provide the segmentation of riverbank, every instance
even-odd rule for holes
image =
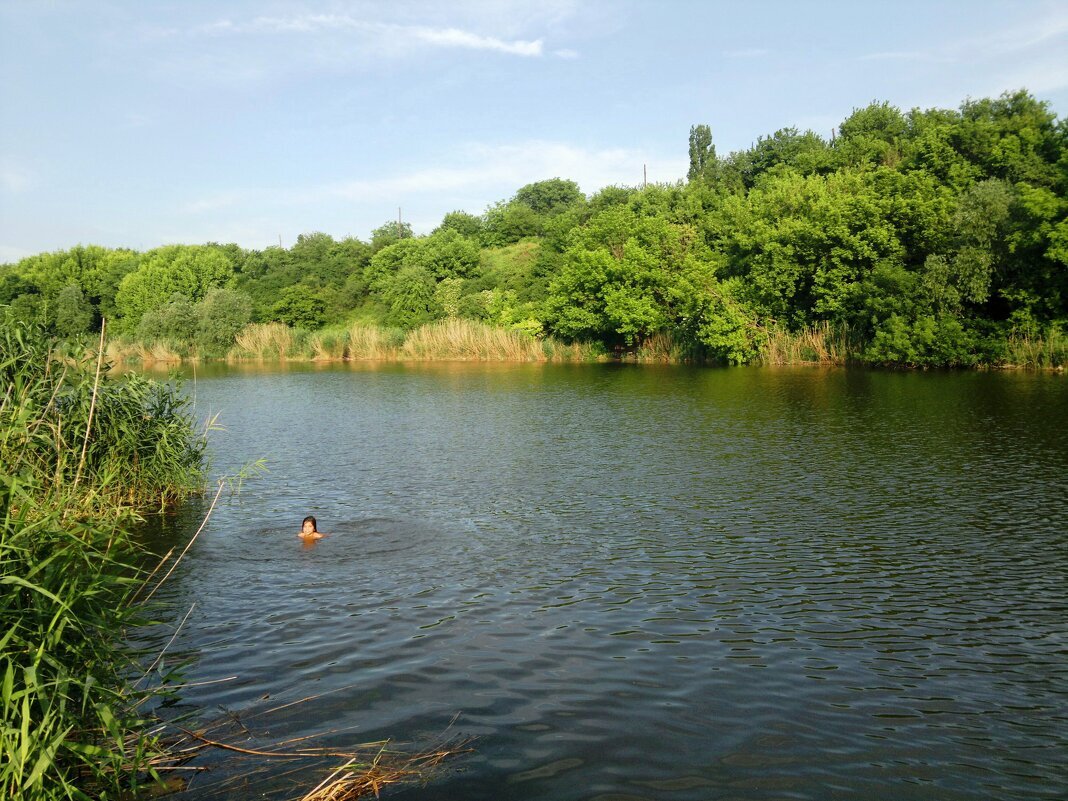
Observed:
[[[609,351],[601,343],[579,342],[568,343],[552,337],[536,337],[526,331],[493,327],[474,321],[452,318],[409,330],[359,323],[309,332],[279,323],[251,324],[237,334],[234,346],[225,353],[205,354],[189,344],[163,340],[144,342],[119,337],[107,343],[107,360],[119,364],[161,365],[209,361],[245,362],[253,361],[335,362],[348,361],[465,361],[579,363],[614,361],[657,364],[716,363],[704,354],[684,347],[667,333],[652,334],[633,347],[622,347]],[[780,328],[761,328],[752,335],[759,348],[755,363],[767,366],[813,365],[822,366],[863,365],[906,368],[916,366],[908,363],[872,363],[863,358],[864,341],[847,327],[823,324],[793,333]],[[1068,362],[1068,336],[1053,328],[1045,336],[1013,332],[993,349],[1000,355],[996,361],[981,361],[962,354],[949,366],[985,369],[1041,369],[1064,370]]]
[[[0,518],[0,677],[0,795],[34,801],[92,797],[115,798],[153,780],[153,769],[170,758],[143,707],[160,689],[143,689],[144,667],[124,639],[126,630],[146,623],[147,608],[134,602],[146,576],[134,566],[143,559],[131,532],[141,511],[161,508],[203,490],[205,438],[196,433],[184,399],[175,388],[134,375],[112,382],[99,359],[83,360],[48,341],[40,330],[7,327],[0,336]]]

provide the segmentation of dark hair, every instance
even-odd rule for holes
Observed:
[[[302,522],[302,527],[304,523],[311,522],[313,527],[313,531],[317,531],[317,522],[314,516],[306,516]]]

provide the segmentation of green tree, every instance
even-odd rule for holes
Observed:
[[[326,319],[326,305],[322,297],[318,293],[303,285],[289,286],[282,290],[279,297],[272,310],[273,319],[293,327],[313,330],[322,326]]]
[[[691,126],[689,137],[689,167],[687,175],[688,180],[692,182],[713,177],[714,171],[717,161],[711,130],[708,125],[701,124]]]
[[[585,197],[578,186],[574,181],[557,178],[553,178],[528,184],[519,189],[514,196],[513,201],[527,206],[537,214],[551,216],[562,212],[574,206],[585,202]]]
[[[886,102],[874,102],[863,109],[855,109],[851,115],[841,123],[835,148],[845,163],[854,166],[896,166],[901,159],[901,141],[908,127],[905,117],[899,109]]]
[[[251,320],[252,302],[248,294],[244,292],[220,288],[216,288],[209,291],[197,309],[197,344],[208,353],[224,353],[232,347],[236,336]]]
[[[483,224],[481,218],[463,211],[453,211],[444,215],[441,223],[433,233],[439,233],[447,231],[454,231],[460,235],[468,238],[477,239],[482,232]]]
[[[567,338],[598,338],[610,344],[635,344],[655,332],[678,325],[679,321],[676,306],[680,296],[678,285],[683,276],[709,255],[692,228],[672,224],[659,217],[640,216],[631,209],[614,206],[593,217],[583,229],[576,230],[573,243],[565,253],[560,272],[551,282],[546,303],[546,316],[551,330]]]
[[[58,293],[55,306],[55,327],[58,334],[64,337],[74,337],[84,333],[88,330],[93,321],[93,308],[84,295],[81,288],[78,284],[70,284]]]
[[[185,295],[176,292],[164,305],[153,308],[143,315],[136,330],[137,338],[144,342],[163,341],[188,347],[193,343],[196,335],[198,322],[198,307]]]
[[[405,222],[388,221],[372,231],[371,238],[372,251],[376,253],[382,249],[402,240],[412,238],[414,235],[410,224]]]
[[[387,307],[386,321],[388,325],[410,329],[442,317],[444,312],[435,294],[436,282],[432,273],[425,267],[418,265],[409,265],[401,268],[396,274],[381,282],[380,287],[381,296]]]
[[[115,302],[122,317],[121,326],[123,330],[134,330],[145,313],[164,304],[175,293],[183,294],[195,302],[203,298],[209,289],[222,286],[234,277],[234,268],[223,250],[214,247],[175,245],[161,248],[148,252],[136,270],[126,275],[120,283]]]

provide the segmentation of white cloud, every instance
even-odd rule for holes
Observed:
[[[676,158],[663,159],[636,149],[616,148],[593,150],[559,142],[534,140],[506,145],[470,145],[456,158],[460,165],[446,168],[431,167],[373,181],[358,181],[314,189],[300,196],[308,201],[327,196],[363,201],[389,197],[401,199],[431,193],[461,190],[488,190],[507,194],[530,182],[556,177],[575,180],[585,192],[592,193],[608,185],[636,185],[642,182],[643,165],[651,165],[653,181],[674,182],[685,175],[686,163]],[[501,199],[504,195],[486,193],[486,203]]]
[[[370,21],[346,15],[326,14],[307,14],[288,17],[258,17],[246,22],[224,19],[194,28],[191,33],[210,36],[253,34],[298,34],[302,35],[340,33],[357,34],[392,46],[426,44],[438,47],[493,51],[517,56],[534,57],[543,55],[543,40],[505,39],[484,35],[456,27],[436,27],[424,25],[405,25]]]
[[[457,47],[481,50],[489,50],[523,56],[542,56],[542,40],[527,41],[519,40],[508,42],[492,37],[482,36],[455,28],[439,29],[419,27],[407,29],[418,39],[433,44],[446,47]]]
[[[931,49],[874,52],[860,56],[860,60],[883,60],[925,62],[951,62],[972,63],[992,60],[1001,57],[1015,55],[1022,57],[1033,55],[1044,47],[1055,44],[1057,40],[1068,38],[1068,9],[1052,5],[1046,14],[1022,23],[1009,25],[995,33],[958,39],[949,39]]]
[[[339,209],[363,210],[366,230],[381,222],[380,217],[398,205],[422,210],[417,219],[439,220],[443,214],[458,207],[477,214],[494,201],[505,199],[525,184],[554,177],[575,180],[588,195],[608,185],[639,185],[643,179],[643,165],[648,165],[650,181],[672,183],[684,177],[687,165],[684,159],[666,158],[635,148],[590,149],[562,142],[532,140],[507,144],[472,144],[461,149],[447,166],[430,166],[374,179],[296,187],[280,187],[270,190],[233,190],[190,201],[178,210],[189,217],[230,215],[230,225],[241,226],[237,210],[247,207],[288,219],[335,216]]]

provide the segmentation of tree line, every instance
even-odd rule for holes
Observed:
[[[143,252],[88,245],[34,256],[0,267],[0,304],[11,318],[44,324],[60,336],[73,337],[95,330],[105,316],[112,331],[146,341],[167,340],[210,354],[223,354],[246,323],[275,321],[310,331],[359,320],[406,329],[451,316],[625,351],[666,335],[682,357],[744,363],[756,360],[769,335],[798,335],[816,328],[849,332],[854,358],[867,363],[936,366],[995,364],[1011,360],[1008,343],[1015,337],[1059,340],[1068,316],[1068,122],[1024,90],[992,99],[966,100],[958,109],[901,110],[885,102],[856,109],[829,138],[789,127],[759,138],[750,148],[719,157],[708,125],[690,128],[688,178],[678,184],[604,188],[587,197],[573,181],[557,178],[531,183],[480,215],[454,210],[428,235],[415,236],[409,226],[390,221],[372,232],[369,241],[309,232],[289,248],[245,249],[232,244],[170,245]]]

